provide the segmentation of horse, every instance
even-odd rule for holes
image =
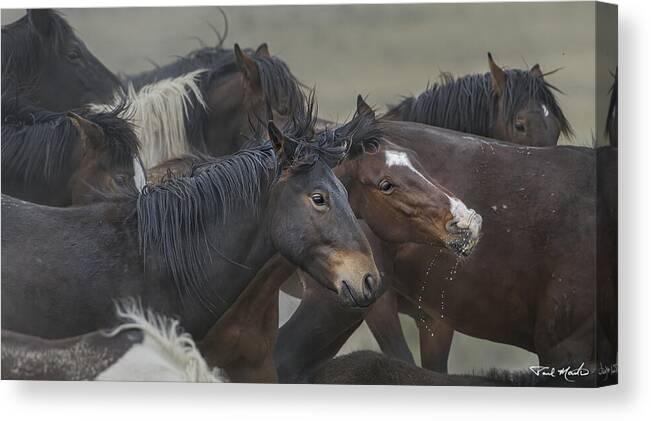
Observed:
[[[82,40],[75,35],[74,31],[59,12],[49,9],[28,9],[25,16],[15,22],[2,27],[2,91],[24,96],[36,105],[55,112],[63,112],[94,102],[108,101],[121,86],[121,81],[89,51]]]
[[[139,126],[139,136],[143,145],[143,158],[147,169],[186,153],[201,153],[217,156],[232,154],[242,148],[250,134],[264,127],[264,122],[271,112],[284,117],[305,114],[304,96],[299,83],[284,62],[270,53],[267,45],[263,44],[254,51],[249,49],[243,50],[236,43],[232,50],[220,47],[205,47],[162,67],[129,77],[127,92],[132,111]],[[122,94],[117,94],[114,102],[122,101]],[[96,103],[95,108],[103,109],[106,105]]]
[[[106,381],[158,381],[209,382],[222,383],[228,381],[218,368],[209,368],[196,347],[194,340],[180,328],[179,321],[143,309],[134,298],[118,303],[116,313],[120,323],[116,328],[101,330],[74,337],[61,339],[45,339],[6,330],[2,330],[2,378],[6,380],[54,380],[77,381],[89,380]]]
[[[535,367],[529,371],[517,371],[513,372],[492,369],[480,374],[464,375],[448,375],[424,369],[386,355],[370,351],[357,351],[352,353],[337,357],[322,364],[309,376],[308,383],[319,384],[378,385],[462,386],[507,387],[595,387],[594,382],[589,381],[586,369],[579,367],[569,370],[568,374],[547,372],[547,376],[540,374],[539,368]]]
[[[380,125],[385,137],[401,146],[413,149],[429,173],[447,187],[468,200],[484,219],[482,238],[471,257],[462,259],[450,253],[438,252],[427,246],[412,244],[387,244],[382,247],[393,251],[393,274],[385,279],[402,298],[400,311],[409,314],[418,321],[430,319],[443,321],[450,331],[436,331],[437,326],[421,326],[421,335],[446,337],[449,348],[430,353],[446,363],[453,329],[475,337],[517,346],[537,354],[541,365],[598,364],[610,365],[616,362],[616,324],[606,322],[602,316],[616,317],[616,300],[612,300],[616,276],[616,239],[609,228],[617,224],[612,215],[596,210],[613,208],[604,195],[597,195],[596,152],[590,149],[567,146],[539,148],[519,146],[415,123],[381,120]],[[285,361],[310,358],[312,362],[296,371],[279,369],[280,381],[295,381],[309,374],[318,364],[334,354],[361,322],[363,314],[348,311],[325,300],[313,285],[307,284],[308,289],[298,309],[279,332],[277,353]],[[389,331],[401,331],[395,308],[393,316],[383,323],[392,325]],[[597,316],[594,304],[595,293],[600,303]],[[609,283],[603,283],[597,273],[609,277]],[[383,250],[374,250],[375,256],[383,256]],[[316,334],[309,326],[321,326]]]
[[[23,98],[16,98],[5,92],[2,97],[3,118],[2,125],[2,192],[19,199],[50,206],[84,205],[97,199],[96,191],[109,190],[117,185],[131,184],[136,187],[144,184],[145,176],[139,157],[139,144],[130,122],[117,117],[122,113],[122,106],[99,113],[82,110],[74,112],[51,112],[30,104]]]
[[[166,316],[178,316],[184,328],[195,338],[201,338],[237,298],[261,266],[277,252],[333,290],[352,306],[369,304],[383,287],[369,246],[346,199],[346,192],[329,167],[342,159],[346,149],[329,138],[322,138],[317,144],[294,136],[290,141],[271,121],[268,128],[270,141],[258,136],[251,147],[193,168],[190,176],[173,178],[164,183],[145,187],[141,192],[126,190],[108,194],[105,201],[86,206],[62,209],[42,206],[3,196],[2,264],[2,329],[49,339],[76,336],[109,326],[114,319],[112,300],[139,296],[144,306]]]
[[[384,119],[416,122],[528,146],[555,146],[561,134],[571,138],[573,132],[555,97],[554,92],[561,92],[546,80],[540,66],[536,64],[529,70],[512,69],[504,70],[495,63],[490,53],[488,53],[489,73],[467,75],[456,79],[448,73],[441,73],[441,83],[433,85],[417,97],[406,97],[399,105],[391,106]]]
[[[489,137],[526,146],[551,146],[556,145],[560,135],[572,136],[572,129],[556,100],[553,92],[559,90],[547,82],[539,64],[534,65],[530,70],[502,70],[488,52],[489,73],[482,75],[468,75],[455,80],[450,74],[442,73],[442,85],[435,85],[417,98],[407,98],[399,105],[390,109],[385,118],[417,122]],[[401,299],[391,290],[375,303],[365,319],[384,352],[408,362],[414,361],[410,351],[391,314],[400,306],[410,306],[396,302]],[[443,372],[447,370],[447,356],[453,331],[440,320],[421,315],[419,319],[421,330],[426,325],[440,333],[434,337],[425,330],[420,335],[420,344],[423,367]]]
[[[413,152],[387,141],[377,126],[374,111],[358,96],[358,108],[352,120],[333,131],[320,132],[317,136],[338,138],[349,144],[349,152],[345,161],[336,168],[335,172],[348,191],[348,199],[357,217],[363,219],[384,241],[411,242],[450,248],[461,254],[468,255],[476,244],[481,228],[481,216],[469,209],[457,198],[425,173]],[[265,265],[229,309],[209,331],[200,343],[200,348],[210,365],[221,367],[233,382],[278,382],[274,359],[274,353],[278,328],[278,295],[280,287],[297,268],[279,255]],[[319,284],[319,289],[331,298],[336,297]],[[384,276],[390,268],[379,267]]]

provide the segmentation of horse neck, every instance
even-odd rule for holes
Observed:
[[[205,291],[215,308],[211,309],[202,303],[191,294],[185,296],[182,300],[187,300],[182,307],[180,314],[184,325],[192,335],[201,339],[206,333],[238,299],[254,278],[258,271],[276,252],[269,235],[268,218],[262,216],[256,221],[241,218],[237,221],[233,221],[227,226],[218,225],[213,222],[206,227],[207,234],[209,239],[221,239],[217,244],[212,244],[212,251],[211,258],[206,267],[206,278],[208,282]],[[263,216],[266,210],[265,206],[260,211]]]

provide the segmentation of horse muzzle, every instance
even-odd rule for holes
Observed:
[[[482,224],[482,217],[475,211],[464,207],[461,209],[457,209],[457,213],[446,225],[446,230],[448,234],[448,239],[446,242],[446,246],[461,255],[466,256],[470,255],[479,241]]]

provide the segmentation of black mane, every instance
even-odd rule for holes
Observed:
[[[211,253],[219,253],[218,247],[207,236],[206,227],[209,220],[216,220],[219,226],[225,226],[244,216],[257,218],[265,203],[266,195],[279,176],[283,168],[298,172],[309,170],[319,159],[331,165],[338,163],[346,155],[346,147],[338,136],[324,134],[314,138],[314,107],[310,105],[302,120],[297,119],[284,127],[284,135],[290,140],[283,148],[283,158],[290,164],[286,167],[276,156],[270,141],[260,136],[250,139],[250,146],[230,156],[215,158],[188,156],[193,165],[189,172],[181,176],[170,175],[159,184],[146,186],[140,194],[129,193],[131,199],[135,200],[141,251],[145,257],[153,253],[170,271],[179,291],[192,294],[210,310],[214,306],[210,297],[219,297],[215,292],[206,294],[211,288],[205,272],[205,265],[211,258]],[[220,256],[235,265],[239,264],[220,254]]]
[[[22,93],[35,83],[33,82],[38,78],[41,60],[48,54],[59,49],[69,37],[74,37],[74,31],[58,11],[49,10],[50,18],[49,37],[42,37],[30,24],[28,14],[13,23],[3,26],[1,38],[2,46],[1,62],[2,66],[2,89],[5,93],[9,87],[18,88]]]
[[[263,199],[276,178],[276,160],[272,146],[268,143],[259,147],[241,151],[231,156],[202,163],[194,167],[188,176],[170,178],[159,184],[146,186],[136,198],[136,208],[140,246],[143,256],[155,255],[162,265],[169,270],[180,293],[193,295],[209,309],[213,309],[214,305],[209,297],[218,295],[205,293],[211,291],[205,268],[211,257],[212,252],[219,252],[208,235],[206,227],[212,219],[220,226],[225,226],[246,214],[256,218],[264,203]]]
[[[66,113],[51,112],[33,105],[25,99],[13,96],[6,92],[2,97],[2,177],[21,180],[26,184],[37,182],[55,186],[65,184],[74,171],[70,158],[80,141],[80,132]],[[97,113],[79,110],[79,115],[102,128],[108,156],[108,164],[111,168],[131,166],[138,155],[139,145],[137,137],[130,122],[118,116],[123,112],[124,104],[110,111]]]
[[[2,176],[8,179],[20,180],[26,184],[37,182],[50,184],[54,186],[64,184],[73,172],[70,157],[80,140],[79,132],[71,120],[63,113],[56,113],[40,109],[26,102],[15,99],[8,99],[6,93],[2,98],[2,143],[1,147],[2,167]]]
[[[111,109],[107,111],[97,112],[86,110],[80,110],[79,115],[102,128],[105,137],[106,147],[109,154],[109,165],[112,167],[123,167],[133,165],[133,160],[139,157],[140,144],[132,123],[128,117],[128,104],[125,102],[121,102]]]
[[[311,168],[318,160],[322,160],[332,167],[336,166],[345,158],[351,143],[347,139],[348,131],[327,130],[317,133],[314,128],[317,121],[317,111],[314,96],[314,90],[304,99],[303,105],[300,107],[302,111],[291,115],[282,128],[283,133],[290,141],[284,145],[284,153],[290,167],[296,171],[302,171]]]
[[[489,137],[496,118],[496,110],[495,93],[492,86],[490,73],[467,75],[456,79],[448,73],[441,73],[441,82],[433,85],[417,97],[408,97],[396,106],[389,107],[388,117],[406,121],[411,121],[474,134]],[[543,78],[533,75],[528,71],[516,69],[506,70],[506,87],[500,99],[508,121],[513,122],[517,111],[528,101],[533,100],[545,105],[559,121],[561,132],[568,137],[574,134],[556,99],[553,91],[561,92]]]

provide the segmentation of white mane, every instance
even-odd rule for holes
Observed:
[[[136,92],[132,84],[128,86],[126,94],[128,102],[125,114],[132,119],[141,147],[141,156],[146,170],[164,161],[189,152],[189,146],[185,126],[185,120],[188,116],[190,107],[194,106],[191,102],[190,92],[194,95],[202,108],[208,108],[197,83],[198,76],[208,70],[202,69],[185,74],[179,77],[162,80],[145,86]],[[122,101],[122,95],[117,94],[112,104],[96,104],[91,107],[98,111],[107,111],[114,107]]]
[[[168,318],[149,310],[143,310],[141,305],[134,299],[122,301],[117,307],[117,315],[128,321],[107,334],[113,336],[125,330],[132,329],[140,329],[144,335],[144,339],[142,343],[135,346],[131,349],[111,367],[100,374],[95,380],[120,381],[168,381],[191,382],[213,382],[222,383],[227,381],[219,368],[210,369],[208,365],[198,350],[191,336],[186,332],[181,331],[178,320]]]

